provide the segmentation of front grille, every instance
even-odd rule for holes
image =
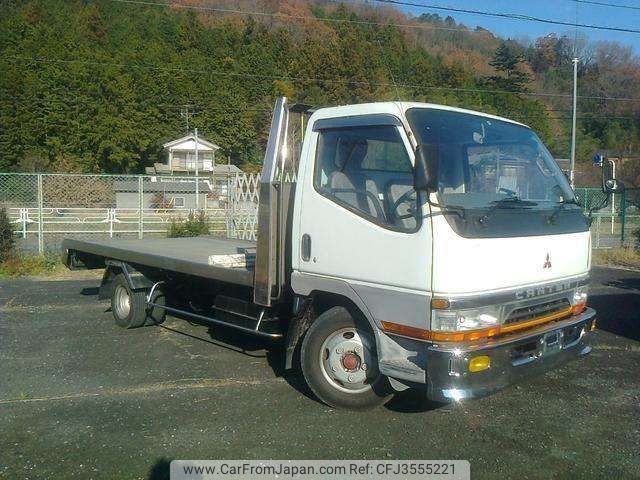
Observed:
[[[547,302],[514,309],[509,315],[505,321],[505,324],[511,324],[525,321],[557,313],[567,309],[570,307],[570,303],[567,298],[563,298]]]

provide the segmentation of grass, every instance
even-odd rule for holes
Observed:
[[[617,248],[605,249],[597,249],[593,250],[592,263],[599,266],[618,266],[636,269],[640,269],[640,251],[637,250],[631,247],[615,247]]]
[[[45,275],[54,275],[65,271],[65,267],[61,262],[59,256],[44,256],[22,255],[14,254],[7,258],[4,262],[0,263],[0,278],[7,277],[15,277]]]
[[[204,211],[199,214],[189,213],[187,219],[178,221],[172,219],[166,236],[170,238],[177,237],[191,237],[210,234],[210,231]]]

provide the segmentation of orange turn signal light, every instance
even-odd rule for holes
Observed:
[[[586,308],[586,302],[582,302],[574,305],[571,309],[571,314],[576,315],[582,313]]]
[[[474,330],[463,332],[445,332],[433,331],[397,324],[392,322],[382,321],[381,323],[384,330],[390,333],[423,340],[459,342],[472,341],[492,337],[500,333],[499,327],[480,330]]]
[[[431,300],[431,307],[434,309],[448,309],[450,306],[450,301],[446,299],[441,299],[435,298]]]
[[[568,307],[561,311],[539,317],[523,322],[477,330],[450,332],[432,331],[408,326],[386,321],[381,321],[381,325],[386,332],[422,340],[458,342],[474,341],[494,337],[502,334],[530,328],[546,323],[565,318],[571,315],[582,313],[586,307],[586,303],[581,303],[572,307]]]

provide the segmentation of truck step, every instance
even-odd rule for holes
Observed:
[[[214,309],[219,311],[216,317],[207,316],[202,314],[169,306],[157,304],[150,301],[153,292],[159,284],[155,284],[151,289],[147,299],[147,305],[164,309],[168,312],[186,316],[203,321],[236,329],[250,334],[273,339],[280,339],[284,335],[278,330],[279,323],[277,318],[269,317],[265,309],[260,309],[256,306],[240,299],[218,295],[215,302]]]

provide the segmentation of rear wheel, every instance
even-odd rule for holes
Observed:
[[[165,318],[165,310],[158,307],[148,307],[146,301],[147,290],[132,290],[129,286],[124,274],[120,273],[114,278],[114,286],[111,301],[111,307],[115,322],[119,326],[123,328],[134,328],[146,325],[159,324],[163,322]],[[157,288],[151,301],[159,305],[164,305],[164,294]]]
[[[333,307],[318,317],[308,330],[302,345],[301,357],[302,369],[307,383],[316,396],[330,406],[359,410],[369,409],[384,404],[389,400],[391,391],[387,378],[378,371],[375,339],[368,325],[353,318],[345,307]]]

